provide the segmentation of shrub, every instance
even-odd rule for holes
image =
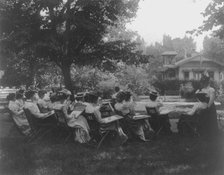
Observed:
[[[195,91],[201,88],[200,86],[200,82],[196,80],[192,80],[188,81],[184,80],[179,80],[175,79],[177,80],[158,80],[153,82],[152,84],[163,96],[165,93],[165,91],[176,91],[180,93],[181,95],[180,86],[181,88],[181,84],[186,85],[182,90],[183,97],[186,98],[194,98],[194,95]],[[211,85],[217,92],[219,85],[218,87],[218,83],[214,81],[211,81]],[[191,83],[193,88],[190,87],[189,83]]]
[[[146,71],[143,66],[127,65],[124,66],[116,71],[115,74],[114,74],[117,79],[119,84],[122,86],[127,88],[128,83],[130,85],[131,85],[132,88],[131,89],[135,94],[140,95],[144,95],[148,94],[149,90],[151,87],[149,75]]]

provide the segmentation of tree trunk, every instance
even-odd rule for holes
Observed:
[[[34,82],[35,72],[35,62],[31,60],[29,64],[29,76],[28,80],[26,84],[26,88],[28,88],[32,86],[34,86]]]
[[[70,69],[71,65],[64,65],[60,68],[62,69],[62,73],[64,78],[65,87],[72,92],[73,95],[73,89],[71,77]]]

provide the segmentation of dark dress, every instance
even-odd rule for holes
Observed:
[[[201,135],[208,136],[213,136],[217,135],[218,131],[217,114],[215,104],[213,103],[210,107],[204,110],[202,110],[202,112],[198,114],[199,132]],[[201,91],[206,93],[209,98],[212,92],[213,94],[215,90],[213,88],[209,87],[207,88],[201,90]]]

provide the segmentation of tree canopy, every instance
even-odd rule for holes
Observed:
[[[221,38],[215,37],[207,37],[207,35],[204,39],[203,44],[203,54],[207,57],[211,59],[217,60],[218,61],[223,62],[224,50],[223,48],[224,46],[223,40],[219,39]]]
[[[108,27],[117,25],[118,21],[122,19],[124,23],[128,22],[131,18],[135,17],[139,0],[131,0],[127,1],[121,0],[35,0],[37,1],[29,0],[9,0],[0,2],[0,34],[1,54],[8,64],[9,58],[18,58],[18,54],[22,54],[20,58],[25,59],[34,66],[48,62],[55,62],[61,69],[63,74],[66,87],[72,89],[70,70],[72,64],[78,65],[89,64],[97,64],[111,57],[115,53],[114,49],[119,50],[125,49],[129,51],[135,51],[134,45],[123,41],[118,41],[106,42],[103,40],[108,31]]]
[[[212,0],[206,8],[204,12],[202,14],[205,19],[203,23],[198,29],[193,29],[195,30],[190,31],[190,33],[196,33],[197,35],[201,34],[205,31],[213,30],[214,34],[222,39],[224,38],[224,2],[221,0]]]

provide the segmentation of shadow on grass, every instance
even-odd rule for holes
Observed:
[[[70,142],[71,143],[62,144],[56,141],[42,141],[32,144],[26,144],[20,139],[1,139],[0,162],[0,174],[8,174],[12,175],[29,174],[33,175],[38,174],[44,175],[79,174],[107,174],[111,175],[118,174],[178,174],[220,174],[224,174],[223,164],[224,162],[224,140],[220,137],[212,142],[204,140],[200,138],[182,138],[175,134],[171,136],[161,136],[158,140],[147,143],[133,143],[124,147],[103,147],[99,150],[88,146]]]

